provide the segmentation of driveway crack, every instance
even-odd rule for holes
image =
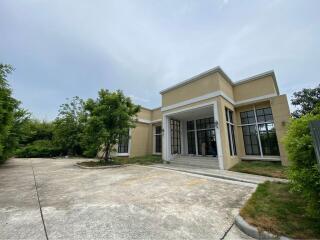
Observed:
[[[35,188],[38,202],[39,208],[40,213],[43,226],[45,234],[47,240],[49,240],[47,233],[47,231],[43,215],[42,208],[39,196],[38,190],[38,186],[35,175],[32,160],[30,160],[32,170],[33,174]]]
[[[231,229],[234,225],[234,221],[231,225],[220,239],[221,240],[225,239],[225,238]]]

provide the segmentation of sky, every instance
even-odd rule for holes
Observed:
[[[161,90],[214,67],[219,65],[234,82],[269,70],[275,70],[281,95],[286,93],[290,99],[294,91],[314,87],[319,84],[320,54],[320,1],[316,0],[193,0],[59,0],[0,0],[0,62],[14,65],[15,71],[9,78],[14,94],[37,119],[52,120],[57,116],[59,106],[75,95],[84,99],[97,97],[98,90],[102,88],[113,90],[121,89],[136,103],[149,108],[159,107],[161,103]]]

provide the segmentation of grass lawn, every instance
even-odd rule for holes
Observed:
[[[132,158],[120,157],[116,157],[111,160],[113,161],[109,161],[106,165],[104,161],[85,161],[77,164],[84,166],[89,167],[103,166],[108,165],[115,165],[132,164],[136,164],[147,165],[159,163],[162,163],[162,159],[161,156],[155,155],[147,155],[149,156],[136,157]]]
[[[282,166],[280,162],[272,162],[252,161],[242,161],[230,169],[230,171],[242,172],[244,173],[253,174],[272,177],[283,178],[287,178],[286,175],[286,167]]]
[[[284,183],[266,182],[259,185],[256,191],[247,202],[240,212],[240,214],[248,223],[257,227],[262,230],[265,230],[273,233],[277,235],[282,235],[299,239],[320,239],[320,219],[313,218],[306,216],[305,206],[306,204],[299,194],[289,192],[289,184]]]
[[[122,157],[118,157],[114,159],[114,161],[123,164],[136,164],[147,165],[159,163],[162,163],[162,157],[158,155],[147,155],[149,156],[138,157],[128,158]]]

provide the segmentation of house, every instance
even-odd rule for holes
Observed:
[[[281,161],[282,165],[287,165],[287,156],[281,140],[285,133],[290,114],[286,95],[280,95],[275,74],[271,71],[250,77],[236,82],[232,81],[220,67],[216,67],[161,91],[162,99],[161,107],[154,109],[148,109],[143,107],[138,115],[137,124],[135,129],[130,130],[130,138],[124,138],[118,146],[118,151],[117,155],[134,157],[152,154],[161,154],[164,161],[214,168],[228,169],[242,160]]]

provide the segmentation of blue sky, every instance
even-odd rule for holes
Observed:
[[[0,0],[0,62],[12,64],[16,69],[10,80],[15,96],[23,102],[23,106],[31,111],[36,118],[50,120],[56,117],[59,105],[65,102],[66,98],[77,96],[83,98],[96,97],[98,89],[105,88],[113,90],[121,89],[137,103],[151,108],[160,106],[161,98],[159,91],[172,85],[218,65],[222,67],[233,81],[273,69],[277,76],[280,92],[291,96],[294,91],[315,86],[319,83],[320,55],[320,1],[270,0],[209,0],[191,1],[185,0],[169,1],[143,0],[13,0]]]

